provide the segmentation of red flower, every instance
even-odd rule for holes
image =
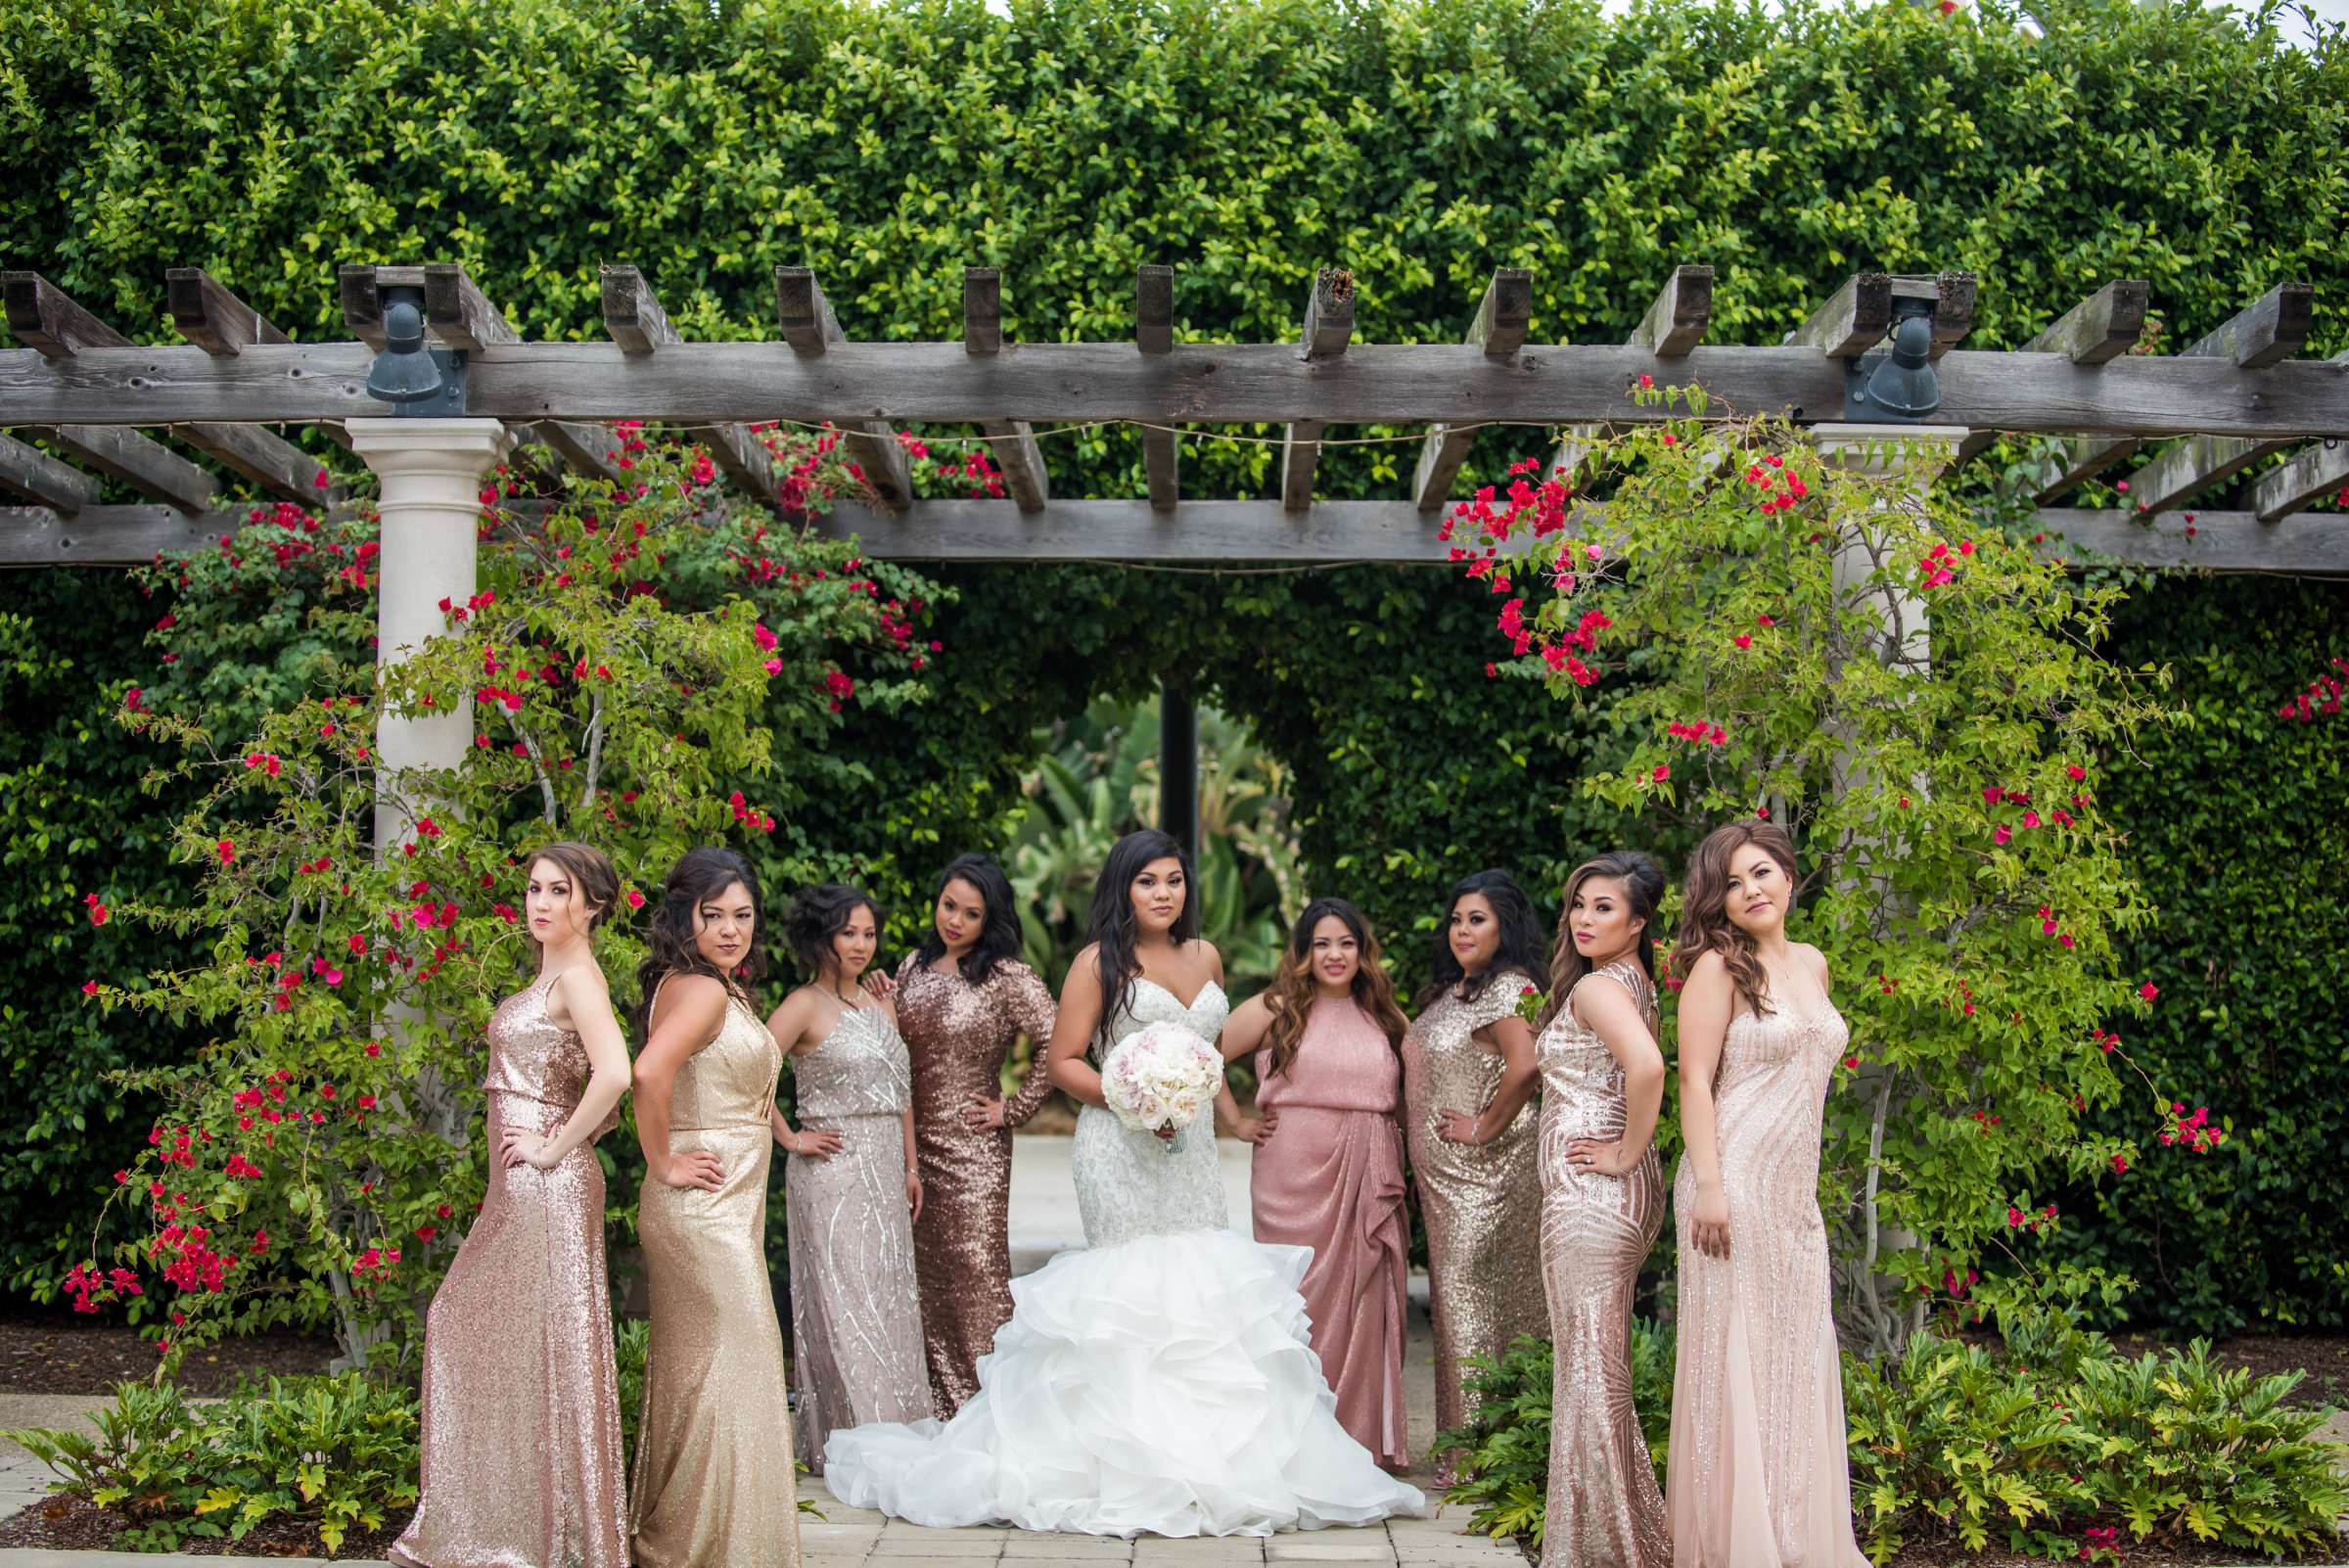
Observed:
[[[1653,781],[1662,782],[1669,779],[1670,775],[1669,764],[1659,762],[1654,768],[1651,776]]]
[[[640,891],[631,888],[622,896],[632,910],[640,910],[645,904],[645,898]]]
[[[110,917],[110,911],[95,893],[85,896],[85,905],[88,910],[88,917],[92,926],[104,926]]]
[[[232,863],[236,857],[233,840],[222,839],[217,842],[216,851],[221,865]]]
[[[86,982],[81,989],[84,994],[94,996],[99,994],[100,989],[95,981]]]
[[[2125,1175],[2131,1167],[2125,1155],[2116,1154],[2112,1157],[2111,1166],[2116,1175]]]
[[[2141,986],[2139,992],[2142,998],[2150,1001],[2156,998],[2159,993],[2158,988],[2150,981]]]

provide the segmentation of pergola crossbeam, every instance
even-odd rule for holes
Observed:
[[[1463,342],[1480,349],[1490,358],[1507,360],[1522,349],[1531,318],[1531,269],[1496,268]],[[1421,511],[1432,511],[1444,505],[1473,443],[1474,431],[1438,423],[1430,429],[1423,442],[1412,484],[1413,503]]]
[[[635,267],[607,265],[601,269],[599,296],[607,334],[625,355],[642,356],[684,344],[641,271]],[[687,436],[707,446],[715,467],[736,486],[761,503],[773,504],[777,496],[773,454],[747,426],[735,421],[687,426]]]
[[[1674,272],[1626,346],[1647,348],[1659,358],[1683,358],[1700,344],[1709,321],[1712,286],[1711,267],[1682,265]],[[1585,423],[1570,425],[1549,459],[1546,477],[1571,476],[1584,457],[1610,433],[1609,423]]]
[[[821,360],[848,341],[810,267],[777,266],[775,280],[779,326],[793,353],[806,360]],[[844,441],[864,478],[887,511],[899,511],[912,499],[908,460],[888,422],[851,418],[827,411],[818,416],[841,428]]]
[[[2311,446],[2263,476],[2252,484],[2246,504],[2261,524],[2272,524],[2331,493],[2349,491],[2349,437]],[[2349,528],[2349,518],[2335,519],[2335,526]]]
[[[69,517],[99,503],[102,486],[97,479],[32,446],[0,434],[0,490]]]
[[[1151,262],[1136,269],[1135,346],[1146,360],[1163,360],[1173,355],[1173,266]],[[1154,511],[1170,513],[1176,509],[1179,493],[1179,450],[1174,430],[1145,425],[1143,432],[1145,473],[1149,502]]]
[[[1344,355],[1351,342],[1355,310],[1355,289],[1353,273],[1340,269],[1322,269],[1316,273],[1306,309],[1301,341],[1303,356],[1309,364],[1329,364]],[[1313,504],[1313,483],[1326,422],[1315,420],[1291,421],[1284,440],[1282,470],[1282,505],[1291,513],[1302,512]]]
[[[285,345],[292,339],[202,268],[185,267],[166,270],[166,302],[178,330],[189,342],[217,357],[233,357],[247,346]]]
[[[219,486],[210,475],[167,447],[121,426],[74,425],[36,428],[37,433],[84,467],[95,469],[134,488],[142,494],[185,512],[201,512],[212,506]]]
[[[2136,346],[2142,336],[2148,290],[2143,280],[2114,280],[2021,346],[2020,353],[2060,353],[2076,366],[2101,365]],[[1996,440],[2001,433],[1995,428],[1975,429],[1960,444],[1951,466],[1968,461]]]
[[[1021,511],[1031,513],[1042,510],[1048,497],[1048,485],[1042,458],[1029,422],[989,418],[981,422],[993,459],[1004,477],[1006,487]],[[963,344],[967,355],[995,356],[1002,351],[1000,268],[991,267],[965,268]]]

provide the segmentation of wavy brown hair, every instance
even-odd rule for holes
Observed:
[[[1359,909],[1344,899],[1324,898],[1311,901],[1294,925],[1267,995],[1270,1021],[1264,1047],[1271,1054],[1267,1078],[1284,1074],[1295,1060],[1317,990],[1312,956],[1313,935],[1321,920],[1333,917],[1341,921],[1358,944],[1359,961],[1350,989],[1353,1001],[1382,1030],[1393,1049],[1399,1050],[1409,1024],[1396,999],[1393,985],[1380,960],[1380,948]]]
[[[1582,864],[1571,874],[1561,896],[1561,911],[1550,964],[1548,995],[1534,1028],[1538,1037],[1566,1006],[1573,988],[1592,967],[1572,942],[1572,928],[1574,898],[1586,882],[1599,877],[1621,882],[1633,917],[1642,922],[1634,952],[1652,985],[1654,978],[1655,914],[1667,885],[1663,871],[1649,855],[1634,850],[1611,851]]]
[[[1792,885],[1799,885],[1800,876],[1793,840],[1782,827],[1763,821],[1737,820],[1712,830],[1691,854],[1686,873],[1683,913],[1669,967],[1675,977],[1684,981],[1699,959],[1709,952],[1720,952],[1740,997],[1756,1015],[1769,1015],[1768,979],[1750,938],[1729,919],[1726,909],[1729,862],[1736,852],[1750,845],[1761,850],[1779,865]]]
[[[579,841],[554,841],[533,849],[522,861],[526,883],[531,866],[542,859],[556,865],[571,881],[587,911],[590,934],[608,920],[615,909],[620,892],[620,880],[613,862],[601,850]],[[542,945],[534,936],[529,939],[534,952]]]

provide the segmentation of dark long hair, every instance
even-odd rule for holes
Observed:
[[[1358,943],[1359,962],[1350,988],[1352,999],[1385,1034],[1391,1048],[1399,1050],[1409,1024],[1396,1000],[1392,982],[1382,965],[1379,945],[1360,910],[1344,899],[1329,897],[1311,901],[1293,927],[1266,999],[1271,1016],[1264,1046],[1271,1055],[1267,1078],[1285,1074],[1296,1057],[1317,990],[1313,961],[1313,934],[1322,920],[1338,918]]]
[[[1104,1002],[1100,1030],[1105,1033],[1116,1014],[1129,1003],[1134,981],[1141,973],[1138,945],[1139,930],[1131,899],[1131,885],[1147,864],[1162,858],[1177,859],[1183,879],[1183,902],[1170,935],[1177,945],[1198,939],[1201,924],[1195,864],[1190,853],[1170,834],[1147,827],[1126,835],[1112,847],[1095,886],[1088,918],[1088,938],[1096,946],[1096,970]]]
[[[1537,987],[1546,970],[1543,960],[1543,942],[1530,899],[1507,871],[1490,867],[1463,878],[1453,885],[1436,931],[1436,946],[1431,977],[1438,995],[1457,988],[1463,1000],[1475,1000],[1499,973],[1520,972]],[[1451,919],[1462,898],[1481,894],[1495,912],[1500,941],[1491,963],[1478,976],[1468,977],[1451,950],[1449,934]]]
[[[638,1001],[630,1017],[638,1040],[649,1038],[651,1007],[660,983],[673,973],[709,975],[739,994],[767,972],[764,948],[765,918],[760,884],[745,859],[737,852],[708,845],[687,852],[674,863],[664,881],[662,898],[648,924],[646,954],[637,971]],[[694,937],[694,921],[701,904],[737,882],[746,889],[754,909],[754,928],[746,956],[731,975],[723,974],[700,952]]]
[[[933,963],[947,950],[936,928],[936,906],[947,884],[960,879],[976,889],[986,909],[980,934],[973,947],[957,963],[963,979],[974,988],[988,982],[998,963],[1016,958],[1022,949],[1023,936],[1013,889],[998,863],[989,854],[973,853],[956,857],[941,874],[933,887],[930,922],[916,954],[920,965]]]
[[[841,883],[824,883],[803,889],[794,899],[785,915],[785,931],[794,952],[811,981],[820,980],[827,964],[835,962],[831,941],[845,928],[852,914],[860,907],[871,912],[877,931],[883,920],[877,900],[860,889]]]
[[[1775,823],[1736,819],[1711,831],[1690,856],[1685,882],[1684,907],[1669,968],[1682,981],[1706,952],[1719,951],[1739,995],[1756,1015],[1769,1015],[1768,979],[1750,937],[1729,919],[1726,907],[1729,862],[1735,852],[1751,844],[1778,863],[1793,890],[1801,880],[1791,835]]]
[[[1574,945],[1571,928],[1574,898],[1586,882],[1598,877],[1622,882],[1632,917],[1642,922],[1634,952],[1652,985],[1656,977],[1653,953],[1655,941],[1654,916],[1667,885],[1664,873],[1651,857],[1637,851],[1620,850],[1604,853],[1576,867],[1565,886],[1549,972],[1548,996],[1535,1027],[1538,1036],[1566,1006],[1573,988],[1590,969],[1590,962]]]

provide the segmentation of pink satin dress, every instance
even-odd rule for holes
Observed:
[[[1279,1110],[1276,1133],[1254,1147],[1251,1185],[1254,1233],[1258,1242],[1311,1247],[1313,1256],[1302,1282],[1313,1346],[1335,1396],[1339,1422],[1383,1467],[1400,1473],[1408,1463],[1403,1369],[1408,1245],[1401,1130],[1397,1118],[1401,1092],[1401,1059],[1373,1019],[1349,998],[1315,999],[1296,1056],[1285,1073],[1269,1076],[1270,1052],[1256,1053],[1259,1110]]]
[[[1827,1245],[1818,1193],[1824,1098],[1849,1032],[1833,1005],[1821,998],[1815,1013],[1780,1005],[1767,1016],[1742,1011],[1728,1024],[1715,1084],[1719,1154],[1729,1212],[1729,1257],[1706,1256],[1689,1239],[1697,1174],[1683,1158],[1674,1186],[1680,1255],[1677,1363],[1668,1458],[1667,1495],[1676,1568],[1866,1568],[1854,1532],[1838,1345],[1831,1314]]]

